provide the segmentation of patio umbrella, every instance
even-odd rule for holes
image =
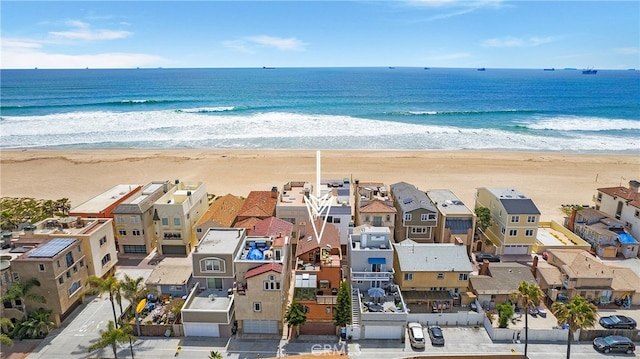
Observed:
[[[373,287],[368,289],[368,295],[373,298],[379,298],[384,296],[385,294],[385,293],[384,289],[377,287]]]

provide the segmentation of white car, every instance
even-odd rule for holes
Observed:
[[[413,348],[425,348],[425,338],[422,326],[416,322],[411,322],[407,324],[410,343]]]

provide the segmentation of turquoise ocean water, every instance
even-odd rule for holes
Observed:
[[[504,69],[431,69],[393,68],[166,69],[4,70],[0,72],[1,91],[0,148],[219,148],[242,149],[339,149],[454,150],[458,149],[573,152],[578,153],[640,153],[640,70],[601,70],[595,75],[583,75],[580,70]]]

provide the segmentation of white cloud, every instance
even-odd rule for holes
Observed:
[[[483,41],[481,45],[485,47],[534,47],[555,41],[557,39],[554,37],[537,37],[521,38],[508,36],[501,38],[493,38]]]
[[[229,40],[227,41],[223,41],[222,44],[225,47],[233,49],[238,51],[251,54],[255,52],[252,49],[248,48],[246,42],[242,40]]]
[[[132,32],[103,29],[92,30],[90,24],[76,20],[71,20],[66,22],[67,25],[73,29],[66,31],[50,31],[49,35],[55,38],[61,39],[80,40],[111,40],[123,38],[130,36]]]
[[[425,20],[430,21],[445,19],[470,13],[482,8],[499,8],[503,6],[503,0],[412,0],[405,3],[411,6],[417,7],[448,10],[449,9],[454,9],[454,10],[444,13],[437,14],[429,17]]]
[[[304,50],[306,44],[303,42],[295,38],[282,38],[264,35],[248,37],[247,40],[260,45],[269,47],[273,47],[279,50]]]

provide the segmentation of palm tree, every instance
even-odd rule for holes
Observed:
[[[6,302],[18,300],[22,301],[22,310],[24,314],[25,321],[28,317],[28,313],[25,301],[28,300],[38,303],[46,304],[46,298],[40,294],[31,293],[32,288],[40,286],[40,282],[34,278],[32,278],[24,282],[20,281],[13,281],[8,287],[4,295],[0,296],[0,302]]]
[[[528,343],[528,315],[529,309],[537,307],[545,295],[536,283],[530,283],[522,280],[518,287],[518,291],[510,295],[511,300],[521,304],[525,312],[525,341],[524,356],[527,357]]]
[[[101,333],[101,339],[97,342],[88,347],[88,352],[90,352],[107,347],[107,346],[111,346],[114,354],[114,358],[117,359],[117,343],[130,343],[130,347],[132,356],[133,358],[133,349],[131,343],[136,341],[138,339],[131,334],[132,330],[130,326],[126,325],[122,326],[119,328],[116,327],[113,321],[109,321],[107,330]]]
[[[97,294],[108,293],[112,308],[114,320],[114,323],[118,323],[116,312],[115,308],[114,297],[118,291],[118,281],[112,273],[107,278],[101,278],[94,276],[90,276],[86,281],[93,287],[86,292],[89,294]]]
[[[297,337],[299,334],[299,327],[306,323],[306,316],[304,306],[298,302],[295,297],[288,307],[285,316],[285,320],[287,324],[295,328]]]
[[[552,306],[552,312],[557,319],[559,325],[568,324],[568,336],[566,358],[570,359],[570,349],[572,337],[579,329],[593,327],[596,321],[597,311],[597,307],[590,303],[580,296],[576,296],[567,303],[554,302]]]
[[[208,359],[222,359],[223,357],[221,353],[217,351],[211,351],[208,357]]]
[[[140,336],[139,318],[139,314],[136,307],[139,300],[142,299],[147,292],[148,291],[145,287],[143,283],[144,277],[133,278],[125,274],[124,279],[120,283],[119,287],[122,297],[128,300],[131,305],[135,315],[136,326],[137,330],[137,335]]]
[[[18,338],[39,339],[46,337],[50,330],[55,325],[50,319],[52,311],[40,308],[29,313],[28,319],[17,324],[14,330],[13,335]]]
[[[2,332],[0,332],[0,344],[9,347],[13,346],[13,342],[11,338],[6,334]],[[13,328],[14,326],[10,319],[8,318],[0,318],[0,327],[4,330],[5,327],[9,328]]]

